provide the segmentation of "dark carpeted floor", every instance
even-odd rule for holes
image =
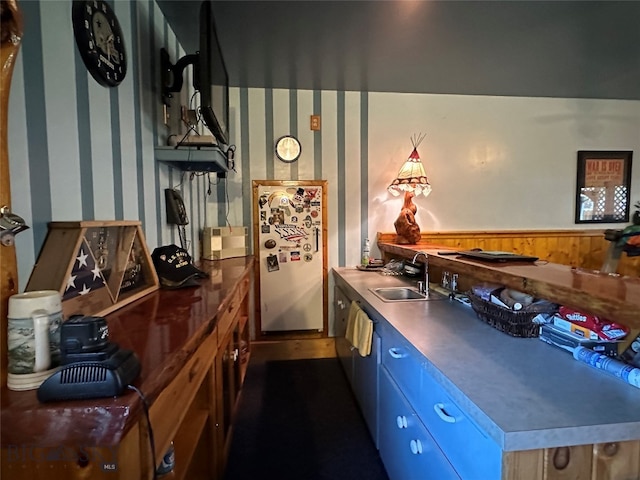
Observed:
[[[238,407],[224,480],[255,480],[262,479],[295,480],[388,480],[386,472],[339,363],[336,358],[321,359],[274,361],[254,363],[249,365]]]

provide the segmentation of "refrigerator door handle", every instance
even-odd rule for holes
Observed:
[[[317,226],[315,229],[315,252],[318,252],[319,250],[319,229]]]

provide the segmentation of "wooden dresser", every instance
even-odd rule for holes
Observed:
[[[1,476],[8,479],[152,479],[154,470],[153,457],[157,466],[173,441],[175,452],[175,468],[169,479],[219,478],[223,470],[230,437],[233,413],[250,355],[249,308],[252,286],[253,256],[204,263],[202,267],[211,277],[201,281],[201,287],[157,291],[107,316],[110,332],[110,340],[136,353],[142,363],[142,372],[134,384],[143,394],[149,406],[149,418],[155,445],[155,455],[151,454],[149,430],[142,400],[134,391],[128,391],[120,397],[41,404],[37,401],[36,391],[16,392],[3,388],[1,422],[2,455]]]

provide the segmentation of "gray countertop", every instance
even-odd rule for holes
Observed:
[[[383,317],[423,355],[424,368],[438,381],[451,397],[484,432],[498,443],[503,450],[510,451],[640,439],[640,390],[612,376],[573,359],[570,353],[547,344],[536,338],[516,338],[498,331],[479,320],[471,308],[450,300],[384,303],[369,288],[406,285],[407,278],[388,276],[375,272],[363,272],[353,268],[335,268],[334,273],[337,285],[344,281],[365,303],[364,308],[370,315]]]

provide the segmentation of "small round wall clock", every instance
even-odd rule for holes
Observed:
[[[301,153],[301,145],[298,139],[291,135],[286,135],[281,137],[276,141],[275,150],[276,156],[282,161],[286,163],[291,163],[297,161]]]
[[[127,73],[127,60],[123,34],[116,15],[108,3],[103,0],[74,0],[72,6],[72,18],[75,40],[84,63],[90,73],[99,84],[106,87],[116,87],[121,83]]]

